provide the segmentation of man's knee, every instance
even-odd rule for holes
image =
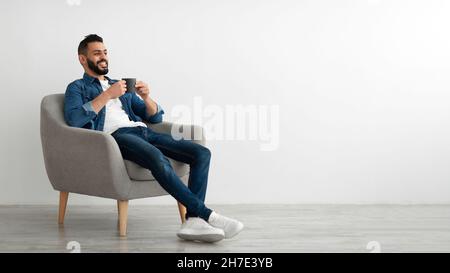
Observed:
[[[161,171],[165,171],[165,172],[171,169],[172,169],[171,163],[170,162],[166,157],[162,156],[156,161],[157,163],[157,168]]]
[[[197,151],[196,156],[197,161],[198,160],[205,161],[209,161],[211,157],[211,151],[206,147],[202,146],[201,145]]]

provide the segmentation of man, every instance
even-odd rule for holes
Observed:
[[[65,95],[64,115],[67,123],[71,126],[101,131],[111,135],[117,142],[124,159],[130,160],[151,171],[153,175],[160,185],[179,202],[187,208],[186,219],[177,234],[181,238],[187,240],[198,240],[208,242],[214,242],[235,236],[243,229],[243,223],[221,215],[206,207],[204,203],[206,193],[209,167],[211,154],[207,148],[188,140],[176,140],[169,134],[156,133],[146,126],[143,120],[152,123],[161,123],[164,112],[160,105],[155,102],[150,96],[150,90],[147,84],[138,80],[135,87],[140,98],[133,92],[126,92],[126,86],[125,81],[113,80],[105,76],[108,72],[108,55],[102,38],[94,34],[90,34],[81,41],[78,48],[78,54],[79,60],[85,72],[82,79],[76,80],[68,85]],[[189,164],[190,168],[189,182],[187,187],[175,173],[167,157]]]

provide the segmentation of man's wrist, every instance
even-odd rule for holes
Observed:
[[[105,90],[103,93],[102,93],[107,100],[110,100],[111,98],[111,97],[108,91],[110,89]]]

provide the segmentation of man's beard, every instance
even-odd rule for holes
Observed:
[[[87,63],[89,68],[94,72],[99,75],[105,75],[109,72],[108,67],[107,67],[104,69],[102,69],[97,65],[103,61],[107,63],[105,64],[108,66],[108,62],[105,60],[104,59],[97,62],[97,64],[88,59],[87,58]]]

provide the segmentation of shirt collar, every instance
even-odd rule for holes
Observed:
[[[97,80],[97,78],[91,76],[86,73],[84,73],[83,78],[84,81],[91,84],[94,83],[95,80]],[[117,81],[113,80],[106,76],[104,76],[106,80],[107,79],[110,84],[115,82]]]

